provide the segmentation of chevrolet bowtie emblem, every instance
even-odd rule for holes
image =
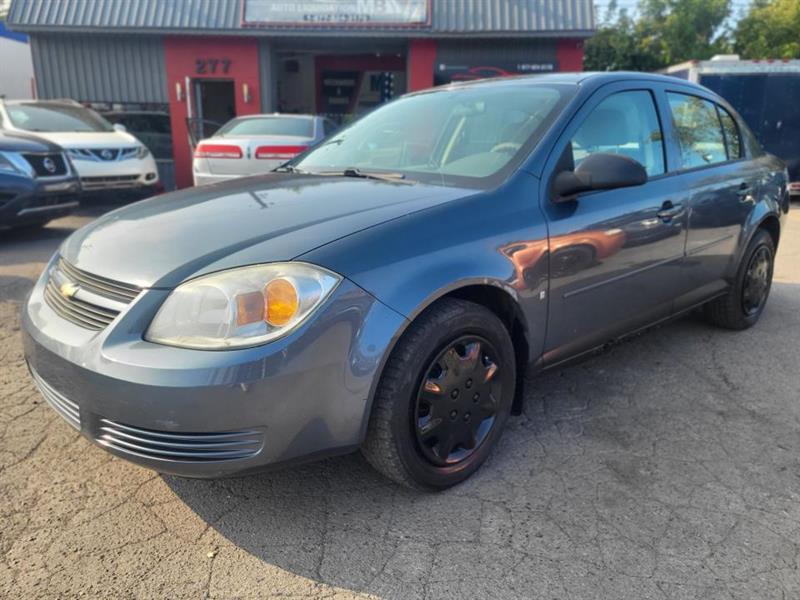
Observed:
[[[71,282],[65,282],[60,285],[59,291],[62,296],[67,299],[73,298],[79,290],[79,286]]]

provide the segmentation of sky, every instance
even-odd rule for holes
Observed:
[[[733,25],[738,19],[747,9],[753,0],[732,0],[733,13],[729,25]],[[599,24],[604,19],[608,5],[613,0],[594,0],[596,11],[596,16]],[[619,7],[628,9],[630,14],[634,12],[639,0],[616,0]]]

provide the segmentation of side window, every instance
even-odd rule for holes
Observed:
[[[680,147],[683,168],[692,168],[725,162],[727,158],[725,143],[721,123],[714,104],[698,97],[679,93],[667,93],[668,100]]]
[[[729,160],[734,160],[742,157],[742,147],[740,135],[738,127],[732,116],[721,106],[717,106],[727,148],[727,156]]]
[[[663,136],[651,92],[638,90],[617,93],[603,100],[585,120],[573,137],[572,141],[573,157],[576,166],[589,155],[596,153],[614,153],[630,157],[642,164],[649,176],[663,174],[665,170]]]

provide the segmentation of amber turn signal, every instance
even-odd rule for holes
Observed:
[[[266,322],[273,326],[279,327],[288,324],[298,311],[299,305],[299,300],[297,291],[292,283],[286,279],[279,278],[271,281],[265,288],[264,295],[266,306]]]

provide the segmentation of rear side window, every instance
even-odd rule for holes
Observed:
[[[739,130],[735,121],[731,115],[723,108],[718,105],[719,117],[721,122],[727,149],[727,155],[729,160],[734,160],[742,157],[742,145]]]
[[[664,173],[664,158],[663,137],[652,95],[647,91],[636,90],[616,93],[603,100],[590,114],[572,138],[573,157],[576,166],[589,155],[596,153],[612,153],[627,156],[636,160],[643,165],[648,175],[653,176]]]
[[[667,93],[668,99],[680,147],[683,168],[688,169],[720,163],[727,161],[727,154],[724,137],[719,117],[715,105],[707,100],[694,96],[676,93]]]

